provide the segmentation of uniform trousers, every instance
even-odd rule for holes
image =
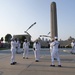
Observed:
[[[23,56],[24,57],[28,58],[29,51],[27,50],[29,49],[24,49]]]
[[[54,65],[54,58],[56,58],[58,62],[58,65],[62,65],[60,63],[60,59],[58,51],[52,51],[51,53],[51,57],[52,65]]]
[[[16,49],[12,49],[11,52],[11,63],[15,62],[15,59]]]
[[[40,58],[40,51],[38,50],[34,50],[34,52],[35,60],[39,60]]]

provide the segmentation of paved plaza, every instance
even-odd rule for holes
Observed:
[[[3,53],[5,54],[0,53],[0,75],[75,75],[75,55],[68,53],[70,54],[64,55],[60,55],[62,66],[63,67],[58,67],[58,64],[56,60],[55,63],[55,67],[50,67],[51,61],[49,53],[47,56],[47,54],[45,55],[41,55],[40,57],[40,61],[39,62],[35,62],[34,57],[34,55],[32,54],[29,55],[29,59],[24,59],[22,58],[22,54],[16,54],[16,60],[17,64],[15,65],[10,65],[10,60],[11,54],[9,53]]]

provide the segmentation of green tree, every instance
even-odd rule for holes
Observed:
[[[2,36],[1,39],[2,43],[4,39],[3,38]]]
[[[12,37],[11,34],[7,34],[5,37],[5,41],[9,43]]]

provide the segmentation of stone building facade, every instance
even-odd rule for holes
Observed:
[[[13,35],[13,37],[18,39],[23,38],[28,39],[26,40],[31,41],[31,36],[26,34],[22,35]]]

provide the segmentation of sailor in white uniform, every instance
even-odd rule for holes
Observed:
[[[75,54],[75,41],[73,40],[72,39],[71,46],[72,48],[71,53],[74,54]]]
[[[23,59],[26,59],[24,58],[28,59],[29,51],[29,46],[30,44],[27,40],[26,38],[23,44],[23,51],[24,49],[23,55]]]
[[[16,49],[16,42],[13,37],[11,40],[11,63],[10,61],[11,65],[13,65],[17,63],[16,61],[15,63],[15,59]]]
[[[35,58],[35,62],[39,62],[40,58],[40,50],[41,46],[39,41],[37,40],[36,40],[33,45],[34,54]]]
[[[21,53],[20,48],[21,45],[19,40],[17,38],[16,44],[17,42],[16,51],[17,55],[19,53]]]
[[[59,44],[58,39],[56,36],[54,42],[52,42],[52,48],[53,48],[51,52],[51,60],[52,64],[49,66],[55,67],[54,62],[54,58],[56,58],[58,62],[58,67],[61,67],[60,59],[59,54],[58,48]]]
[[[50,45],[50,54],[51,54],[53,49],[53,45],[54,39],[51,39],[51,42],[49,43]]]

